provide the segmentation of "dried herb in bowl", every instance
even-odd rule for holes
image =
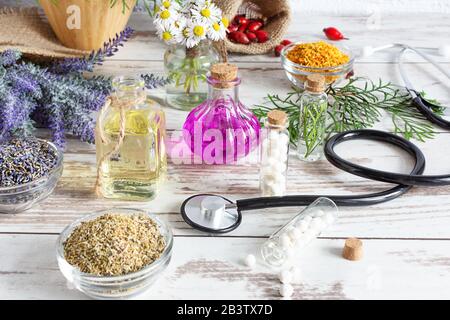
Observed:
[[[68,263],[77,268],[82,272],[99,276],[113,276],[124,275],[138,271],[157,260],[164,251],[166,244],[155,221],[144,214],[135,214],[131,215],[112,213],[108,213],[89,221],[83,222],[77,227],[73,231],[64,243],[64,256]]]
[[[22,185],[37,180],[42,177],[47,176],[52,169],[54,169],[58,162],[58,154],[47,142],[34,138],[28,138],[26,139],[13,139],[0,145],[0,188],[12,187]]]

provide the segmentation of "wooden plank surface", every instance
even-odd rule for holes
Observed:
[[[68,288],[56,265],[54,250],[56,236],[66,224],[90,212],[113,207],[128,207],[148,209],[170,223],[175,234],[173,261],[164,276],[143,298],[212,298],[217,299],[240,298],[276,298],[279,284],[273,271],[260,266],[253,272],[244,267],[241,260],[248,253],[256,253],[265,238],[299,212],[300,208],[261,210],[244,213],[243,223],[236,231],[218,238],[194,230],[184,223],[179,214],[179,207],[185,198],[195,193],[214,192],[236,199],[258,196],[258,174],[256,166],[246,165],[237,167],[177,165],[172,160],[169,164],[169,174],[156,199],[148,203],[114,202],[96,198],[93,192],[95,177],[95,147],[69,139],[63,177],[51,197],[27,212],[15,215],[0,215],[0,298],[44,299],[49,298],[75,299],[85,297]],[[361,208],[342,208],[338,222],[302,253],[297,263],[304,269],[305,282],[295,286],[295,299],[420,298],[450,298],[450,250],[450,187],[435,188],[416,188],[401,198],[386,204]],[[294,41],[321,37],[323,26],[336,25],[352,37],[347,44],[357,52],[362,46],[399,42],[426,47],[435,47],[450,43],[450,22],[445,14],[407,15],[382,16],[381,30],[367,30],[366,17],[297,16],[287,36]],[[291,154],[287,191],[291,194],[343,194],[381,191],[386,185],[362,179],[339,171],[323,160],[311,165],[299,161]],[[150,20],[145,15],[135,15],[130,23],[137,31],[136,36],[117,54],[95,72],[107,75],[134,75],[147,72],[163,73],[163,46],[154,36]],[[243,79],[241,98],[248,107],[261,103],[267,93],[285,94],[291,89],[278,60],[270,55],[258,56],[231,55],[231,60],[238,63]],[[340,147],[340,154],[365,166],[407,173],[414,163],[393,147],[367,142],[356,142]],[[428,64],[414,56],[408,56],[408,65],[411,79],[430,96],[450,104],[450,84]],[[393,62],[393,52],[385,52],[360,60],[355,65],[355,74],[376,80],[380,78],[401,84],[397,69]],[[448,152],[450,145],[449,132],[441,132],[434,140],[418,144],[427,158],[427,174],[449,173]],[[351,263],[338,257],[345,237],[356,236],[365,239],[366,256],[362,262]],[[178,134],[188,112],[165,108],[170,134]],[[389,118],[385,117],[377,129],[392,130]],[[435,56],[445,66],[450,66],[449,58]],[[163,90],[152,93],[163,103]],[[414,34],[410,30],[409,21],[415,21]]]
[[[450,272],[450,241],[390,240],[364,240],[365,258],[357,262],[350,262],[340,257],[344,240],[319,239],[313,242],[299,254],[295,264],[303,272],[303,282],[294,285],[294,299],[414,299],[422,298],[433,299],[450,299]],[[280,285],[277,272],[259,263],[252,271],[241,262],[249,252],[258,255],[259,249],[265,239],[237,238],[228,239],[219,237],[210,239],[186,237],[176,237],[174,245],[173,258],[167,270],[152,288],[139,299],[280,299],[278,292]],[[56,235],[0,235],[0,252],[5,253],[0,261],[0,299],[84,299],[83,295],[67,286],[65,279],[57,268],[55,253]]]

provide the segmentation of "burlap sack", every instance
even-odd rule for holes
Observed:
[[[0,8],[0,52],[10,49],[18,49],[27,57],[36,60],[44,60],[57,58],[76,57],[82,57],[90,52],[67,48],[60,43],[53,32],[48,22],[42,16],[36,8]]]
[[[283,37],[289,25],[292,15],[289,3],[289,0],[217,0],[213,1],[222,9],[224,15],[231,21],[237,14],[246,14],[246,17],[251,18],[263,18],[266,22],[264,29],[270,34],[270,40],[265,43],[252,43],[248,45],[237,44],[225,39],[226,48],[230,52],[234,52],[246,54],[263,54],[270,51],[283,40]]]

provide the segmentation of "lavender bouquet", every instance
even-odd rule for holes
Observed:
[[[49,128],[52,133],[54,143],[60,147],[65,147],[65,134],[70,133],[89,143],[94,142],[94,134],[95,122],[93,116],[94,111],[98,111],[104,104],[111,91],[111,79],[103,76],[84,77],[82,72],[93,71],[95,65],[102,64],[105,58],[113,55],[133,33],[132,29],[127,28],[113,39],[106,43],[103,48],[84,58],[70,58],[56,62],[49,66],[43,66],[23,61],[20,51],[8,50],[0,54],[0,143],[14,136],[25,136],[31,134],[34,128],[39,127]],[[142,76],[148,88],[154,88],[165,85],[167,81],[152,74]]]

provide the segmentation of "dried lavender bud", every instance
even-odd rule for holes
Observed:
[[[123,42],[125,42],[130,38],[134,31],[132,28],[128,27],[123,30],[123,31],[116,35],[116,37],[105,43],[103,48],[97,51],[93,51],[87,58],[67,58],[56,64],[51,67],[51,71],[57,73],[61,74],[65,74],[74,72],[93,71],[94,65],[101,65],[106,57],[112,56],[118,51],[120,46],[123,46]]]
[[[0,54],[0,65],[5,66],[9,66],[15,64],[17,60],[19,60],[21,57],[21,53],[17,51],[13,50],[5,50],[4,52]]]
[[[64,256],[68,263],[78,268],[82,272],[96,275],[109,276],[122,275],[138,271],[158,259],[165,249],[165,242],[154,220],[143,214],[130,215],[109,213],[83,223],[74,229],[64,244]]]
[[[31,182],[48,175],[51,170],[57,165],[58,159],[58,154],[44,141],[33,138],[27,139],[13,139],[6,143],[0,145],[0,187],[10,187],[25,184]]]

